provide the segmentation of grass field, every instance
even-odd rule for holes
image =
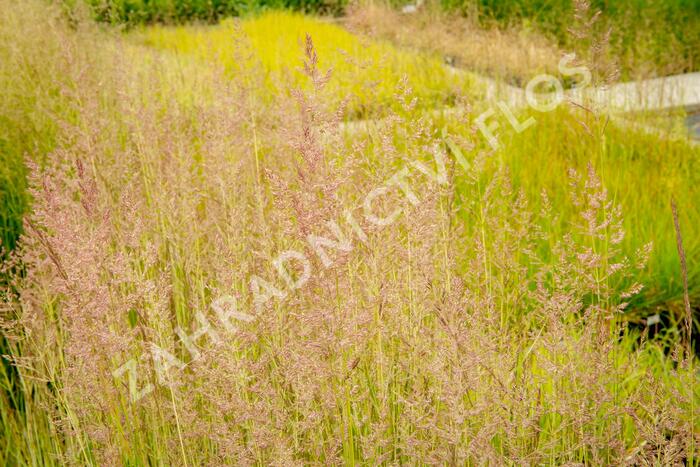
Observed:
[[[664,75],[698,70],[700,65],[700,4],[695,0],[619,0],[614,2],[602,0],[429,0],[421,8],[418,21],[424,23],[420,34],[403,38],[410,43],[420,42],[422,47],[433,48],[440,45],[440,30],[457,30],[457,38],[467,28],[471,33],[459,41],[465,43],[479,37],[482,28],[493,32],[482,48],[493,46],[493,40],[510,49],[519,42],[517,35],[542,36],[547,43],[544,48],[561,47],[582,55],[590,53],[592,44],[586,39],[587,33],[606,38],[606,47],[595,51],[617,62],[623,78],[630,79],[657,74]],[[406,22],[415,22],[414,17],[404,18],[397,22],[386,18],[391,17],[390,8],[414,3],[404,0],[395,0],[379,2],[330,0],[87,0],[95,17],[103,21],[130,25],[158,23],[177,24],[192,21],[212,23],[229,16],[244,16],[281,8],[311,13],[336,15],[361,11],[363,15],[378,8],[383,10],[382,18],[373,24],[374,32],[400,36]],[[532,53],[531,46],[543,46],[542,41],[530,41],[525,53]],[[509,42],[499,41],[498,35],[505,32]],[[63,0],[66,5],[82,4],[73,0]],[[499,60],[501,66],[512,65],[509,61]],[[479,58],[477,54],[467,53],[469,59]],[[469,50],[471,45],[465,44],[464,49]],[[437,31],[426,34],[431,28]]]
[[[262,92],[261,99],[271,99],[275,96],[290,96],[292,89],[308,89],[308,81],[305,77],[299,56],[306,32],[314,38],[318,55],[329,58],[325,66],[332,71],[333,78],[328,84],[329,104],[338,106],[344,102],[347,107],[347,118],[360,118],[375,117],[400,110],[400,104],[395,100],[396,88],[400,85],[412,88],[419,103],[417,111],[453,104],[458,96],[467,94],[473,86],[468,77],[456,77],[443,67],[438,57],[402,51],[385,42],[375,42],[355,36],[336,25],[289,13],[272,12],[242,22],[239,26],[233,20],[214,27],[151,28],[143,32],[143,43],[162,49],[173,51],[177,54],[188,53],[203,60],[214,61],[225,67],[228,74],[241,74],[246,71],[240,66],[258,66],[261,85],[257,90]],[[244,46],[250,56],[242,60],[240,50]]]
[[[700,290],[699,149],[683,139],[636,131],[602,109],[563,104],[551,113],[525,109],[514,116],[520,123],[533,116],[537,123],[518,133],[500,115],[500,148],[493,149],[478,129],[479,114],[493,107],[474,74],[450,71],[436,47],[403,48],[401,41],[367,37],[327,19],[277,9],[213,25],[141,26],[126,31],[94,22],[90,14],[37,1],[0,0],[0,121],[2,264],[2,364],[0,371],[0,459],[4,465],[581,465],[699,465],[698,366],[689,331],[696,329]],[[557,73],[556,62],[516,61],[512,52],[508,72],[524,78],[542,70]],[[673,198],[682,235],[679,250],[671,203]],[[472,49],[473,63],[488,63]]]

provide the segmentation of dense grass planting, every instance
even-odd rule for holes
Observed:
[[[0,461],[6,465],[698,465],[700,384],[690,331],[698,301],[698,149],[685,141],[635,131],[598,108],[564,104],[552,112],[518,112],[514,119],[537,118],[532,128],[512,132],[501,115],[500,148],[494,150],[475,127],[479,114],[492,106],[469,76],[452,76],[436,57],[357,37],[337,26],[297,14],[276,12],[213,26],[151,27],[123,33],[39,1],[0,0],[0,77],[3,174],[3,245],[14,246],[2,260],[1,317],[3,364],[0,368]],[[675,197],[682,240],[677,241],[670,202]],[[646,318],[660,311],[665,328],[647,326]],[[689,307],[684,304],[683,278],[688,278]]]
[[[288,12],[274,11],[240,22],[228,21],[214,27],[162,27],[150,28],[142,33],[145,44],[208,61],[214,61],[224,66],[228,74],[247,74],[253,66],[257,71],[255,79],[262,81],[254,91],[262,94],[258,98],[270,100],[280,96],[291,96],[293,90],[299,88],[308,89],[310,84],[299,59],[303,36],[307,33],[313,36],[318,44],[317,53],[328,58],[328,67],[333,76],[325,90],[329,103],[347,108],[343,118],[360,118],[375,117],[400,110],[401,103],[395,99],[397,87],[412,88],[418,101],[418,110],[454,104],[457,97],[468,94],[474,86],[468,74],[456,76],[444,67],[438,57],[425,54],[415,54],[400,50],[385,42],[376,42],[354,36],[339,26]]]
[[[495,154],[494,161],[509,166],[513,181],[533,198],[537,198],[544,188],[550,192],[562,226],[570,224],[571,210],[566,185],[560,181],[569,168],[584,170],[589,161],[594,160],[599,170],[606,174],[607,186],[627,214],[626,237],[623,243],[626,254],[631,255],[648,242],[655,244],[650,267],[642,273],[647,289],[644,311],[648,312],[658,305],[665,309],[681,303],[683,292],[679,279],[675,236],[668,204],[671,194],[680,198],[681,211],[688,229],[686,247],[690,256],[700,253],[699,213],[691,205],[700,198],[698,149],[682,142],[636,133],[630,138],[630,130],[606,124],[604,115],[598,120],[567,111],[563,113],[527,115],[539,119],[539,128],[521,135],[505,133],[510,144]],[[480,91],[478,86],[469,84],[468,78],[449,73],[443,65],[429,55],[416,57],[383,44],[365,43],[336,26],[290,13],[272,12],[243,22],[238,28],[231,23],[215,27],[153,28],[144,33],[144,43],[180,54],[187,59],[200,58],[223,67],[231,73],[244,74],[243,66],[259,65],[261,99],[275,99],[293,94],[291,90],[312,85],[299,63],[299,47],[289,48],[281,44],[299,44],[305,30],[318,39],[317,53],[327,57],[334,76],[324,88],[328,100],[337,107],[346,104],[345,119],[382,116],[389,112],[402,112],[406,102],[396,98],[396,89],[411,89],[416,102],[411,111],[415,115],[447,105],[452,107],[457,99],[475,101]],[[444,122],[455,135],[466,137],[474,126],[473,121],[451,117]],[[700,301],[700,282],[691,280],[693,303]],[[248,44],[250,54],[245,62],[240,59],[240,44]],[[692,265],[691,277],[698,277],[700,265]],[[645,190],[633,191],[630,186],[644,186]],[[591,127],[599,129],[595,135]]]

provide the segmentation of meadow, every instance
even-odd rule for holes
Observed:
[[[406,18],[396,21],[391,8],[422,3],[428,14],[417,20],[426,29],[434,28],[436,20],[441,23],[437,31],[448,29],[457,30],[457,38],[461,29],[470,28],[469,40],[473,40],[483,28],[516,31],[505,41],[498,42],[500,46],[511,47],[518,42],[518,36],[541,36],[539,41],[528,40],[527,49],[546,43],[546,48],[559,47],[578,52],[590,45],[586,38],[608,36],[612,53],[619,64],[619,71],[625,79],[632,79],[647,75],[680,73],[700,70],[700,53],[697,45],[700,41],[700,3],[694,0],[667,0],[662,2],[650,0],[506,0],[423,0],[412,2],[405,0],[380,1],[314,0],[88,0],[97,19],[118,24],[135,25],[146,23],[176,23],[199,22],[212,23],[229,16],[241,16],[277,9],[290,9],[303,12],[337,16],[352,16],[359,9],[362,15],[380,10],[382,20],[373,22],[374,32],[395,35],[404,27],[404,21],[415,22],[414,18]],[[406,37],[408,42],[432,49],[436,44],[434,34],[420,34]],[[577,18],[577,11],[586,5],[599,15],[593,20],[589,17]],[[584,30],[594,34],[574,35],[571,28],[579,21]],[[69,0],[66,5],[81,4],[73,0]],[[499,39],[491,33],[490,40]],[[446,42],[454,42],[454,35]],[[468,42],[462,37],[460,42]]]
[[[114,1],[94,10],[88,3],[0,0],[0,208],[2,365],[0,369],[0,461],[12,465],[699,465],[700,419],[696,336],[700,303],[700,146],[669,131],[649,133],[588,102],[562,103],[553,111],[517,110],[515,118],[536,123],[519,132],[500,116],[501,146],[493,148],[479,129],[479,115],[499,105],[488,98],[477,72],[520,84],[544,71],[561,77],[557,63],[573,39],[545,27],[547,15],[596,18],[595,7],[529,10],[525,0],[502,12],[498,3],[446,4],[405,20],[385,4],[356,5],[340,20],[310,13],[341,13],[347,7],[324,3],[259,5],[240,2]],[[597,85],[617,78],[697,69],[692,31],[657,54],[622,56],[617,37],[599,37],[594,27],[576,51]],[[445,48],[458,47],[438,25],[464,22],[483,45],[494,39],[497,48],[464,47],[460,72],[444,63]],[[698,14],[680,1],[667,3],[667,20],[696,25]],[[647,14],[653,4],[621,2],[619,15]],[[660,26],[646,29],[657,50],[670,41]],[[415,33],[429,17],[436,18],[429,41]],[[490,18],[452,18],[447,12],[475,10]],[[626,117],[658,127],[659,115]]]

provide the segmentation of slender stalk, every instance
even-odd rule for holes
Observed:
[[[677,248],[680,262],[680,266],[683,283],[684,306],[685,312],[685,342],[686,346],[684,360],[690,365],[691,378],[695,378],[693,365],[692,342],[692,310],[690,304],[688,286],[688,275],[686,257],[680,225],[677,206],[673,196],[670,201],[676,237]],[[690,387],[690,419],[689,423],[690,451],[688,458],[691,462],[695,462],[694,455],[694,425],[695,421],[694,412],[695,396],[694,391],[694,387]]]

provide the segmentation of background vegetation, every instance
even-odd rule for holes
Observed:
[[[263,81],[258,98],[269,101],[280,96],[291,96],[292,90],[299,88],[309,89],[309,83],[300,64],[298,54],[301,38],[308,33],[317,40],[317,53],[329,57],[327,65],[332,70],[333,78],[328,84],[329,90],[328,98],[333,104],[346,106],[345,119],[381,117],[398,110],[402,104],[396,98],[397,87],[407,87],[414,90],[419,110],[433,109],[445,105],[453,105],[457,97],[475,90],[470,74],[455,75],[443,66],[440,59],[433,54],[417,53],[400,49],[385,41],[375,41],[352,34],[338,25],[283,11],[271,11],[239,22],[227,21],[213,27],[204,28],[193,26],[148,28],[141,35],[144,44],[176,53],[223,65],[229,74],[243,74],[251,63],[257,64],[262,75],[257,78]],[[244,47],[251,57],[244,58],[239,51]]]
[[[634,78],[641,74],[669,74],[700,70],[700,3],[694,0],[673,0],[660,2],[652,0],[595,1],[573,0],[442,0],[438,2],[429,1],[422,9],[441,10],[451,14],[460,14],[483,26],[504,29],[515,27],[539,32],[564,49],[580,51],[587,46],[585,38],[573,36],[569,29],[575,21],[576,9],[586,4],[593,11],[600,11],[600,16],[585,26],[593,36],[609,35],[610,54],[620,63],[624,78]],[[311,13],[340,15],[351,5],[345,0],[158,0],[89,0],[93,6],[96,17],[104,21],[132,24],[160,22],[177,23],[192,21],[215,22],[224,17],[245,15],[263,10],[284,8]],[[380,2],[360,2],[352,5],[388,4],[399,7],[409,2],[400,1]]]

